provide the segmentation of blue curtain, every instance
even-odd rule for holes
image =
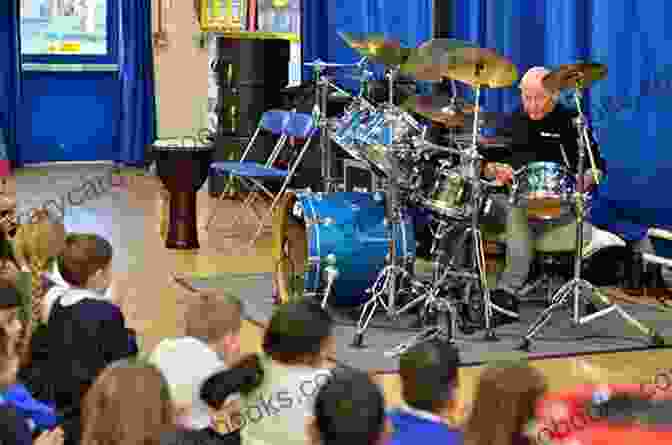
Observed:
[[[157,132],[155,101],[153,54],[151,31],[151,0],[120,0],[120,55],[121,101],[120,150],[119,161],[131,165],[139,165],[144,163],[146,146],[155,141]]]
[[[17,159],[17,115],[21,102],[21,61],[18,1],[11,0],[0,2],[0,128],[4,130],[7,146],[7,155],[12,164],[16,165]]]
[[[432,0],[416,0],[409,2],[382,0],[349,0],[345,2],[337,0],[304,0],[304,41],[303,51],[304,61],[310,61],[319,58],[327,62],[338,63],[354,63],[362,58],[344,43],[338,35],[338,31],[356,33],[383,33],[391,38],[399,40],[404,47],[415,47],[432,38],[433,19],[432,14]],[[357,82],[349,77],[344,71],[334,71],[334,79],[339,86],[354,91],[358,86]],[[383,76],[380,67],[374,67],[377,77]],[[309,80],[312,74],[308,69],[304,78]]]
[[[529,67],[540,65],[551,67],[586,59],[608,65],[608,79],[595,83],[588,93],[586,102],[588,114],[609,166],[608,178],[603,185],[593,218],[602,225],[616,224],[624,228],[624,221],[645,225],[672,226],[672,203],[663,195],[669,186],[672,175],[672,150],[668,141],[672,140],[672,68],[672,54],[669,50],[672,33],[672,27],[665,25],[665,19],[672,14],[672,4],[663,0],[650,0],[646,2],[618,2],[618,7],[610,0],[559,1],[551,0],[519,0],[508,2],[493,0],[452,1],[452,37],[472,41],[510,58],[516,64],[521,78]],[[486,91],[482,104],[489,111],[511,111],[521,103],[517,84],[510,88]]]

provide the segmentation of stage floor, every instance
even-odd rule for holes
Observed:
[[[159,217],[162,204],[158,179],[151,177],[135,177],[123,187],[115,187],[97,199],[72,209],[66,216],[69,225],[78,230],[95,231],[111,238],[115,251],[114,269],[116,290],[123,300],[122,305],[131,326],[140,332],[144,349],[151,348],[164,337],[180,335],[184,329],[183,321],[185,293],[174,286],[170,279],[170,273],[208,275],[219,272],[248,273],[273,272],[270,234],[263,238],[252,251],[248,251],[240,239],[234,238],[227,239],[223,232],[216,230],[210,233],[200,230],[201,251],[193,252],[172,251],[165,249],[159,234]],[[652,350],[640,352],[608,353],[570,358],[540,360],[531,362],[548,377],[551,391],[586,383],[629,383],[652,382],[655,376],[670,366],[664,366],[672,360],[672,350]],[[36,204],[78,186],[82,177],[104,174],[104,167],[59,167],[48,167],[41,172],[36,169],[17,172],[16,185],[18,206],[22,208]],[[482,368],[471,367],[462,369],[460,395],[463,401],[468,404],[473,396],[475,382]],[[245,323],[243,329],[243,352],[259,351],[262,329],[251,323]],[[384,389],[388,403],[392,406],[400,402],[399,380],[396,374],[377,376]],[[205,187],[198,195],[198,216],[200,227],[204,224],[215,201],[206,194]],[[226,224],[230,219],[234,208],[230,202],[219,202],[220,224]]]

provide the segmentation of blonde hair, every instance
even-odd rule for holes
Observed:
[[[52,216],[47,209],[42,208],[31,211],[29,222],[18,226],[15,238],[15,254],[21,266],[26,266],[30,269],[32,287],[31,296],[31,318],[27,324],[38,323],[41,318],[42,304],[42,299],[45,293],[42,277],[43,272],[47,272],[54,259],[60,255],[65,248],[66,232],[63,222]]]

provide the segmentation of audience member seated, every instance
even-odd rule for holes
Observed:
[[[314,403],[313,416],[308,417],[306,426],[307,436],[313,445],[382,445],[386,443],[392,428],[385,415],[385,403],[383,393],[367,374],[357,371],[340,371],[334,373],[334,377],[320,388]],[[431,442],[431,444],[443,444],[440,442]],[[282,443],[282,439],[278,439],[277,443]]]
[[[464,429],[464,445],[529,445],[536,444],[536,438],[529,431],[530,425],[534,420],[536,406],[546,391],[547,387],[545,379],[541,373],[524,362],[485,369],[478,382],[475,398],[470,415]]]
[[[32,443],[36,445],[61,445],[63,441],[63,431],[59,428],[43,432],[36,437],[34,443],[31,431],[31,419],[20,413],[11,397],[7,397],[8,389],[16,384],[16,378],[20,362],[17,347],[20,341],[20,335],[22,327],[17,315],[17,309],[19,301],[18,293],[13,289],[3,287],[0,291],[0,301],[3,305],[0,315],[0,444],[28,445]]]
[[[459,353],[453,345],[443,342],[424,342],[410,349],[400,357],[400,371],[402,395],[405,405],[401,409],[393,410],[389,415],[395,430],[389,444],[396,445],[416,444],[418,440],[427,443],[440,443],[446,445],[462,444],[462,434],[456,427],[456,415],[459,408],[457,400]]]
[[[241,430],[242,445],[309,445],[305,432],[306,416],[312,412],[312,401],[318,388],[330,378],[332,372],[328,367],[328,355],[332,352],[334,345],[332,334],[333,323],[331,317],[317,304],[309,302],[280,305],[275,311],[265,332],[262,346],[263,354],[248,355],[229,370],[221,372],[208,379],[202,387],[201,396],[213,409],[219,410],[227,397],[236,393],[241,393],[241,410],[236,422]]]
[[[197,301],[190,303],[186,313],[186,337],[166,339],[160,342],[150,356],[149,361],[162,371],[170,387],[172,399],[178,413],[178,424],[185,429],[167,434],[162,440],[163,445],[200,444],[226,444],[235,445],[240,443],[240,434],[237,430],[226,435],[217,433],[210,409],[200,397],[200,387],[207,378],[225,369],[238,358],[240,347],[240,332],[242,321],[242,304],[237,297],[203,293],[194,295]],[[232,396],[225,404],[225,409],[233,404],[236,397]]]
[[[34,432],[38,433],[56,427],[58,419],[52,407],[36,400],[30,393],[23,384],[16,381],[5,386],[0,395],[4,401],[12,405],[19,415],[25,418]],[[23,345],[20,340],[23,329],[19,313],[22,298],[17,290],[12,287],[0,287],[0,326],[7,334],[11,342],[10,346],[12,350],[17,352],[16,356],[20,357],[22,352],[20,349]]]
[[[63,278],[71,287],[52,288],[49,293],[58,292],[49,312],[47,349],[48,355],[41,377],[45,379],[58,412],[63,415],[66,443],[78,444],[80,407],[81,399],[100,372],[109,364],[137,353],[137,348],[130,344],[123,313],[119,307],[104,299],[105,289],[109,286],[113,251],[108,241],[96,235],[83,234],[68,238],[65,249],[59,260],[59,269]]]
[[[122,360],[112,364],[103,371],[87,393],[82,403],[82,445],[159,445],[161,436],[175,428],[173,407],[166,381],[160,371],[148,363],[136,360]]]

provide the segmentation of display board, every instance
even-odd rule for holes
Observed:
[[[21,0],[21,46],[23,55],[39,56],[44,55],[68,55],[95,56],[106,55],[108,51],[107,39],[108,35],[107,24],[107,12],[108,4],[107,0]]]

